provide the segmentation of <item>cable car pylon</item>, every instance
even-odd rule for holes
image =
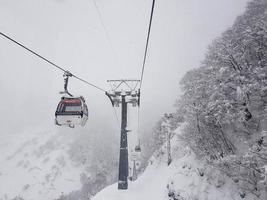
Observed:
[[[120,147],[119,166],[118,189],[121,190],[127,190],[128,188],[129,163],[128,160],[128,145],[127,132],[129,132],[129,130],[127,130],[127,105],[130,104],[134,107],[140,105],[140,90],[136,89],[138,84],[140,83],[140,80],[108,80],[108,81],[112,87],[112,91],[110,92],[106,92],[106,94],[109,98],[113,107],[115,107],[113,106],[119,107],[121,103],[121,126]]]

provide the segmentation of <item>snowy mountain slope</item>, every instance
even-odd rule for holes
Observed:
[[[0,199],[11,199],[17,196],[19,196],[27,200],[32,200],[55,199],[63,193],[65,194],[81,188],[80,175],[84,170],[81,168],[76,166],[70,159],[68,154],[67,154],[72,137],[71,133],[64,134],[60,133],[55,133],[58,131],[52,130],[50,131],[39,131],[31,133],[22,133],[18,135],[1,134],[0,141],[0,151],[2,152],[0,156]]]
[[[216,170],[209,166],[205,166],[204,162],[197,160],[194,154],[180,142],[177,136],[181,130],[177,129],[177,134],[172,140],[172,148],[173,162],[167,167],[166,160],[165,147],[156,153],[154,155],[150,161],[150,163],[143,174],[134,182],[129,182],[129,189],[126,191],[117,190],[117,184],[112,185],[99,192],[92,200],[145,200],[149,199],[158,200],[162,200],[166,199],[173,200],[189,200],[193,199],[204,200],[212,200],[216,199],[220,200],[241,199],[234,183],[228,178],[224,176]]]

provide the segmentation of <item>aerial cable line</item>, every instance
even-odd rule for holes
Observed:
[[[52,62],[42,56],[30,49],[20,43],[13,39],[1,32],[0,31],[0,35],[4,36],[6,38],[16,44],[30,52],[38,57],[52,65],[57,68],[63,71],[63,72],[67,72],[68,71],[64,69]]]
[[[104,31],[109,43],[110,43],[111,47],[112,47],[111,41],[106,27],[104,23],[104,21],[99,8],[95,0],[92,0],[96,9],[98,16],[100,20],[102,26],[104,30]]]
[[[114,47],[109,34],[106,26],[104,22],[104,20],[98,5],[97,4],[95,0],[92,0],[96,9],[99,19],[105,33],[105,35],[109,44],[110,47],[115,57],[115,59],[117,63],[117,64],[121,65],[119,61],[119,57]]]
[[[146,61],[148,48],[150,36],[151,29],[153,17],[155,2],[155,0],[153,0],[152,3],[152,5],[150,17],[149,26],[147,36],[146,42],[145,51],[143,59],[142,69],[140,81],[139,94],[142,86],[143,79],[144,73],[144,72]],[[138,128],[137,135],[140,131],[140,105],[138,108]]]
[[[120,130],[120,123],[117,112],[115,108],[116,107],[113,107],[114,115],[115,115],[118,127]]]
[[[93,87],[95,87],[95,88],[104,92],[105,92],[107,91],[97,86],[96,85],[89,82],[73,74],[72,75],[72,76],[81,81]]]
[[[105,25],[104,20],[102,16],[101,12],[95,0],[92,0],[94,4],[96,10],[101,24],[103,28],[106,38],[113,53],[116,61],[116,64],[121,65],[119,61],[119,57],[113,46],[113,43],[112,42],[106,26]],[[120,130],[120,124],[117,112],[114,106],[113,107],[114,115],[115,115],[118,127]],[[112,90],[112,85],[111,88]]]
[[[152,5],[151,13],[150,18],[149,26],[148,31],[146,43],[144,56],[143,60],[142,69],[140,83],[140,89],[141,89],[143,78],[145,66],[146,63],[147,53],[149,41],[151,29],[153,16],[154,10],[155,0],[153,0]]]
[[[72,75],[71,76],[93,87],[94,87],[99,90],[106,92],[105,90],[85,80],[73,74],[61,67],[47,59],[34,51],[30,49],[24,45],[18,42],[5,34],[1,32],[0,31],[0,35],[1,35],[7,39],[21,47],[26,50],[43,60],[48,63],[60,70],[64,72],[64,73],[68,73]]]

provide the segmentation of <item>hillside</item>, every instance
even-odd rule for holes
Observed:
[[[119,190],[117,188],[117,184],[114,184],[106,188],[97,194],[92,200],[145,200],[149,199],[158,200],[189,200],[193,199],[204,200],[212,200],[216,199],[225,200],[234,199],[236,200],[241,199],[239,192],[233,181],[223,175],[217,170],[211,166],[206,165],[203,161],[198,160],[193,152],[180,141],[179,137],[181,128],[178,128],[175,135],[172,140],[172,150],[173,162],[167,167],[166,160],[166,149],[163,145],[163,148],[154,154],[150,160],[150,163],[142,175],[134,182],[129,182],[129,189],[125,191]],[[251,196],[245,199],[253,199]]]
[[[48,131],[34,131],[30,133],[25,133],[18,135],[1,134],[0,151],[5,153],[0,155],[0,199],[11,199],[18,196],[28,200],[42,200],[53,199],[59,196],[63,193],[68,193],[74,190],[80,189],[81,185],[80,178],[80,174],[85,170],[81,167],[78,167],[70,158],[68,152],[72,138],[72,134],[65,134],[65,135],[58,133],[54,130]]]

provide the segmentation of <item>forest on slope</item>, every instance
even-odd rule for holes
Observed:
[[[184,142],[192,149],[199,159],[205,160],[207,164],[212,165],[231,178],[237,185],[240,190],[240,195],[243,199],[249,194],[254,195],[256,199],[265,199],[267,191],[267,0],[253,0],[247,4],[247,8],[244,14],[238,17],[232,27],[227,30],[218,38],[214,40],[208,48],[205,57],[200,66],[186,73],[180,83],[182,90],[182,94],[176,101],[176,111],[173,115],[173,129],[177,128],[178,122],[184,121],[186,125],[181,136]],[[161,126],[162,118],[154,129],[154,138],[157,142],[164,133]]]

